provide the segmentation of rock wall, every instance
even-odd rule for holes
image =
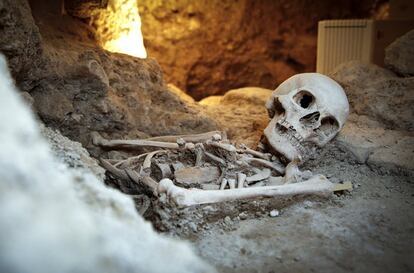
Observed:
[[[161,66],[167,82],[171,82],[198,100],[210,95],[221,94],[228,90],[248,86],[257,86],[273,89],[286,79],[296,73],[314,71],[316,58],[317,22],[324,19],[359,18],[368,17],[371,9],[376,1],[369,0],[359,1],[336,1],[322,0],[318,1],[288,0],[279,1],[263,0],[243,0],[237,1],[223,0],[202,1],[180,0],[174,1],[154,0],[139,0],[138,4],[141,16],[144,41],[149,56],[157,59]]]
[[[187,244],[158,235],[136,212],[132,201],[117,191],[108,188],[86,169],[69,169],[52,157],[50,150],[43,138],[33,116],[18,97],[7,69],[4,57],[0,54],[0,178],[0,272],[40,273],[59,272],[148,272],[154,273],[167,272],[215,272],[195,255]]]
[[[204,132],[216,129],[215,122],[201,113],[197,105],[187,105],[176,95],[168,90],[164,84],[160,68],[154,59],[139,59],[121,54],[115,54],[102,50],[94,39],[93,30],[80,20],[67,15],[61,15],[59,5],[51,5],[49,1],[31,0],[30,5],[24,0],[5,0],[0,2],[0,52],[3,52],[9,61],[9,66],[18,86],[27,96],[33,98],[33,105],[40,117],[47,125],[58,129],[71,139],[79,141],[86,146],[90,143],[90,131],[97,131],[110,138],[133,137],[143,137],[158,135]]]

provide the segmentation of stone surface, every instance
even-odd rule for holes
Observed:
[[[414,76],[414,30],[412,30],[407,33],[401,37],[396,40],[386,48],[385,53],[385,65],[397,73],[406,76]]]
[[[177,182],[184,185],[197,184],[210,183],[218,179],[220,175],[220,171],[217,167],[211,166],[213,167],[193,167],[183,168],[177,171],[175,171],[174,176]]]
[[[221,0],[203,1],[180,0],[176,1],[142,0],[138,4],[141,17],[144,42],[149,56],[155,57],[162,67],[167,81],[186,91],[198,100],[210,95],[223,94],[228,90],[248,86],[259,86],[272,89],[292,75],[297,73],[315,70],[317,33],[317,22],[324,19],[337,19],[367,17],[375,1],[368,0],[360,1],[303,1],[299,0],[267,1],[242,0],[238,1]]]
[[[412,132],[385,129],[377,122],[370,120],[363,116],[351,115],[345,126],[335,140],[334,143],[350,152],[359,163],[368,165],[378,169],[398,171],[399,170],[414,174],[414,151],[413,147],[414,137],[414,133]]]
[[[414,131],[414,122],[413,118],[414,114],[414,92],[411,91],[414,89],[414,77],[402,78],[385,69],[372,65],[364,64],[357,62],[350,62],[341,65],[332,73],[331,77],[342,85],[347,95],[351,108],[349,112],[367,116],[379,122],[388,129],[405,130],[410,131]]]
[[[8,72],[4,58],[0,55],[0,146],[0,272],[26,272],[37,273],[60,272],[178,272],[215,272],[195,256],[187,244],[158,235],[145,220],[138,215],[131,200],[117,191],[107,188],[93,175],[85,169],[77,169],[69,168],[54,158],[46,142],[42,137],[34,118],[18,96]]]
[[[215,120],[218,124],[220,128],[226,132],[228,137],[237,144],[243,143],[255,149],[262,135],[263,130],[269,121],[267,111],[265,107],[265,103],[270,96],[272,92],[271,90],[257,87],[246,87],[228,91],[224,96],[212,98],[208,97],[199,102],[205,107],[205,113]]]
[[[46,127],[42,123],[40,126],[42,136],[46,139],[55,157],[63,163],[71,168],[82,169],[86,170],[92,173],[103,182],[105,177],[105,170],[101,167],[99,165],[96,159],[90,157],[89,153],[79,142],[75,142],[62,135],[59,131]]]
[[[187,104],[164,85],[160,68],[154,59],[140,59],[121,54],[112,54],[99,48],[90,27],[81,21],[49,9],[48,2],[38,1],[31,1],[33,19],[29,5],[23,0],[16,1],[6,0],[0,2],[0,38],[1,36],[0,49],[10,61],[10,67],[21,90],[29,93],[34,98],[34,107],[45,124],[61,131],[63,135],[80,142],[87,147],[90,141],[90,131],[97,131],[107,138],[132,138],[173,134],[198,133],[214,130],[216,127],[213,121],[201,113],[198,106]]]

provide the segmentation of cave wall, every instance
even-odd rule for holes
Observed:
[[[143,138],[151,136],[174,134],[199,133],[217,129],[215,122],[201,113],[200,109],[193,105],[188,105],[168,89],[164,83],[159,64],[153,58],[141,59],[122,54],[113,53],[103,50],[95,39],[94,30],[83,21],[61,13],[60,5],[51,5],[55,0],[1,0],[0,5],[0,53],[4,54],[17,86],[27,99],[33,103],[33,109],[47,126],[60,130],[65,136],[82,143],[85,147],[92,148],[90,136],[91,132],[96,131],[108,138]]]
[[[341,0],[337,1],[321,0],[316,1],[306,0],[284,0],[280,1],[262,0],[241,0],[237,1],[225,0],[198,1],[184,0],[167,1],[162,0],[139,0],[138,4],[141,17],[144,42],[149,56],[155,58],[161,65],[166,81],[174,84],[197,99],[211,95],[222,94],[231,89],[248,86],[257,86],[273,89],[284,80],[295,73],[314,71],[316,60],[317,26],[318,21],[323,19],[362,18],[370,16],[370,13],[380,1],[368,0]]]

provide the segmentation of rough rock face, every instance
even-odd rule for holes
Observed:
[[[41,78],[45,63],[42,57],[41,39],[38,28],[35,24],[33,18],[30,14],[30,8],[26,0],[5,0],[0,2],[0,38],[0,52],[2,52],[7,56],[10,69],[13,76],[22,90],[30,90],[36,83],[34,82]]]
[[[412,30],[407,33],[395,41],[386,48],[385,55],[385,65],[397,73],[406,76],[414,75],[414,30]]]
[[[265,104],[272,92],[271,90],[257,87],[246,87],[229,91],[223,96],[216,96],[208,97],[200,101],[200,104],[204,106],[206,110],[206,114],[213,118],[217,121],[220,129],[225,131],[230,139],[238,144],[242,143],[255,149],[263,133],[264,128],[268,125],[269,119]]]
[[[365,115],[380,122],[384,126],[389,129],[412,131],[414,130],[414,123],[413,118],[414,114],[414,110],[412,106],[414,103],[414,77],[401,78],[389,71],[374,65],[363,64],[358,62],[350,62],[341,65],[335,69],[331,76],[343,86],[348,97],[351,107],[350,111],[359,115]]]
[[[353,114],[350,117],[344,128],[335,140],[335,144],[349,151],[359,163],[368,165],[382,171],[404,172],[414,175],[414,162],[412,159],[414,155],[412,148],[414,144],[414,134],[411,132],[396,130],[392,130],[383,128],[382,124],[365,116],[361,116]]]
[[[14,1],[6,0],[0,2],[0,49],[10,61],[10,67],[20,89],[29,93],[34,98],[34,107],[46,125],[59,129],[66,136],[87,146],[91,131],[98,131],[110,138],[131,137],[142,137],[157,135],[203,132],[215,129],[215,122],[201,114],[196,105],[187,105],[164,85],[160,69],[154,59],[139,59],[120,54],[113,54],[100,49],[92,38],[92,31],[82,22],[66,15],[60,15],[58,10],[49,10],[48,2],[34,0],[30,2],[36,22],[35,26],[28,3],[23,0]]]
[[[37,273],[60,272],[207,272],[215,272],[193,254],[187,244],[160,236],[153,231],[150,225],[137,215],[132,201],[117,191],[106,188],[96,177],[84,169],[80,170],[69,169],[54,159],[41,135],[33,117],[18,98],[7,69],[4,58],[0,54],[0,142],[1,146],[0,153],[0,272],[28,272]]]
[[[258,86],[273,89],[284,80],[296,73],[314,71],[316,58],[317,21],[325,19],[334,19],[367,17],[375,1],[304,1],[300,0],[268,1],[256,1],[252,0],[230,1],[215,0],[211,1],[191,1],[187,0],[171,1],[140,0],[138,4],[142,21],[142,30],[145,44],[149,56],[155,57],[162,67],[167,81],[186,91],[198,100],[209,95],[222,94],[228,90],[248,86]]]

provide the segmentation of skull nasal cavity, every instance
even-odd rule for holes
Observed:
[[[314,99],[313,95],[306,91],[301,91],[297,93],[294,98],[295,102],[301,106],[301,107],[306,109],[312,105],[314,101]]]

